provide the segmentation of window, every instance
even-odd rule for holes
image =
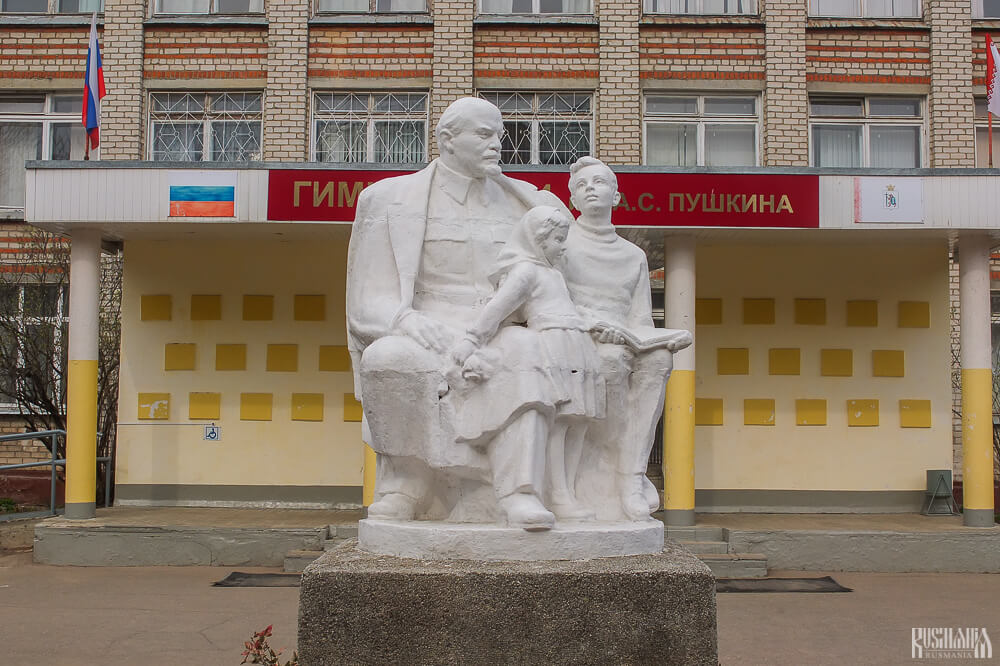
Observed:
[[[164,14],[240,14],[263,13],[264,9],[264,0],[157,0],[157,13]]]
[[[417,164],[426,162],[428,97],[426,93],[316,93],[314,97],[314,161],[355,163],[359,162]]]
[[[651,165],[680,166],[756,166],[758,162],[758,104],[756,96],[716,95],[648,95],[645,99],[645,163]]]
[[[68,284],[22,284],[0,283],[0,412],[7,411],[16,403],[14,395],[18,393],[23,397],[46,394],[49,400],[56,400],[61,393],[61,383],[66,365],[68,330]],[[37,403],[45,400],[32,399]]]
[[[0,12],[21,13],[84,13],[103,12],[103,0],[0,0]]]
[[[881,18],[920,18],[921,6],[919,0],[809,0],[809,10],[810,16],[819,17],[858,17]],[[998,0],[983,0],[989,2]]]
[[[756,0],[644,0],[644,12],[651,14],[683,14],[706,15],[754,15],[758,13]]]
[[[426,0],[318,0],[317,12],[377,13],[427,12]]]
[[[973,4],[972,8],[973,14],[973,18],[1000,18],[1000,0],[973,0]]]
[[[262,94],[241,92],[215,93],[150,93],[150,155],[152,160],[165,161],[210,161],[239,162],[261,159]]]
[[[989,167],[989,144],[988,115],[986,104],[986,98],[975,98],[974,102],[975,110],[976,167]],[[1000,121],[994,117],[994,131],[993,142],[994,166],[1000,166]]]
[[[591,154],[593,113],[592,108],[592,95],[588,93],[540,93],[480,92],[480,97],[496,105],[503,115],[505,134],[502,140],[501,164],[573,164],[578,158]]]
[[[867,98],[815,97],[810,99],[811,165],[819,167],[875,167],[902,168],[921,167],[923,160],[923,104],[921,98],[899,97],[871,97]]]
[[[24,161],[29,160],[52,159],[57,160],[82,159],[85,151],[86,133],[81,121],[82,95],[48,94],[0,94],[0,208],[24,208],[25,182]]]
[[[481,14],[593,14],[591,0],[481,0],[480,8]]]

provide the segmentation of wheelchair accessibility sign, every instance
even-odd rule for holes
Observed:
[[[203,439],[206,441],[221,441],[221,427],[214,425],[206,425],[204,428],[204,432]]]

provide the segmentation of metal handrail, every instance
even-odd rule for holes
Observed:
[[[56,437],[66,436],[65,430],[48,430],[41,431],[0,435],[0,442],[9,441],[45,439],[50,439],[51,460],[30,463],[23,463],[4,465],[0,465],[0,471],[25,468],[50,466],[50,502],[48,512],[23,512],[8,514],[0,514],[0,522],[18,517],[34,516],[40,514],[57,515],[56,500],[57,483],[56,472],[56,466],[66,467],[67,459],[57,459]],[[104,475],[105,479],[104,498],[104,507],[108,507],[110,503],[110,456],[96,457],[96,463],[105,462]]]

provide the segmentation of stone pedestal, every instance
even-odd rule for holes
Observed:
[[[652,664],[717,665],[715,579],[707,567],[685,549],[669,543],[658,554],[571,561],[528,561],[416,560],[366,553],[349,541],[305,568],[300,595],[298,648],[303,666],[351,664]]]
[[[362,520],[359,524],[359,548],[372,553],[405,558],[445,560],[454,559],[487,561],[530,560],[536,561],[589,559],[659,553],[663,550],[664,528],[661,521],[650,518],[646,521],[628,522],[578,522],[558,523],[554,529],[538,532],[528,532],[522,529],[485,524],[471,524],[425,521],[410,521]]]

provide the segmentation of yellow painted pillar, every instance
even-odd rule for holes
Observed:
[[[87,229],[72,232],[70,269],[69,330],[67,388],[66,496],[65,517],[75,519],[93,518],[96,514],[97,403],[98,389],[98,338],[100,271],[100,231]]]
[[[989,261],[991,244],[989,236],[981,233],[961,234],[959,241],[961,328],[962,426],[964,525],[972,527],[994,527],[993,459],[992,434],[993,430],[990,307],[990,280]]]
[[[667,526],[689,526],[695,524],[694,411],[695,389],[695,353],[693,344],[688,348],[674,354],[672,371],[666,391],[663,437],[663,460],[665,519]],[[695,290],[695,239],[685,236],[667,236],[664,247],[665,265],[664,298],[665,302],[665,328],[690,330],[694,334]]]
[[[375,486],[377,457],[376,453],[367,443],[363,443],[364,451],[363,482],[363,505],[366,509],[373,503]]]

